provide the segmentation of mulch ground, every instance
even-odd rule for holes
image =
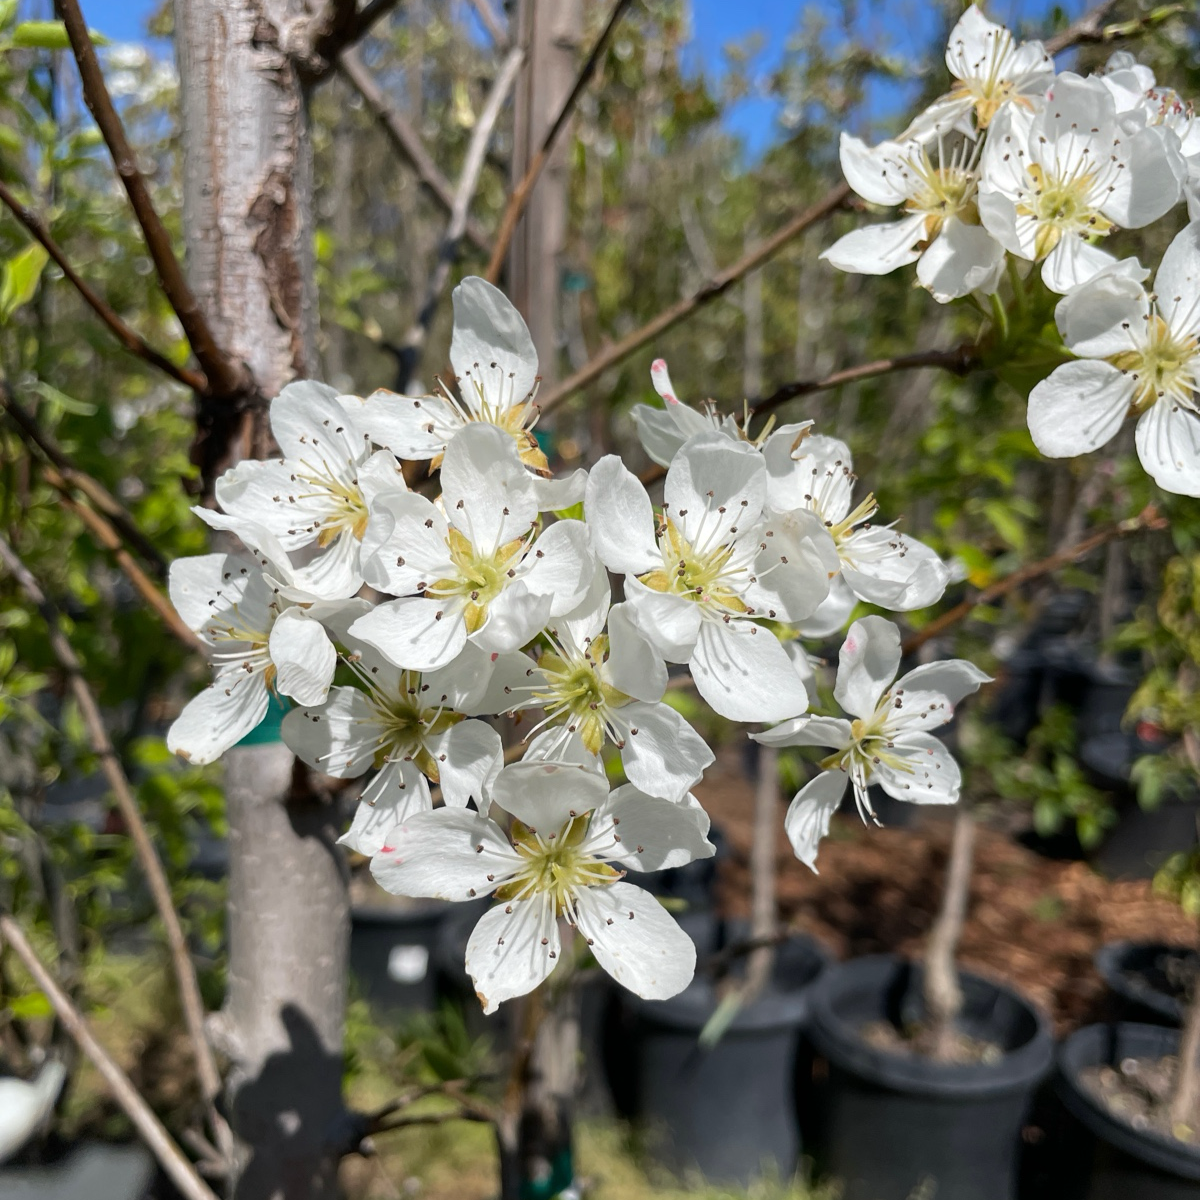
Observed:
[[[1108,881],[1086,863],[1055,861],[1041,857],[998,830],[979,829],[969,913],[959,957],[966,968],[1013,985],[1048,1011],[1060,1036],[1103,1016],[1105,988],[1091,961],[1098,946],[1117,939],[1154,940],[1189,945],[1197,943],[1197,924],[1170,901],[1154,894],[1149,881]],[[813,934],[841,959],[885,951],[919,957],[940,899],[952,823],[944,811],[921,809],[911,828],[866,829],[852,812],[836,817],[831,835],[822,845],[817,876],[794,858],[783,831],[780,805],[778,873],[781,918],[792,928]],[[749,870],[753,793],[734,756],[722,757],[709,771],[696,793],[731,845],[720,874],[720,902],[729,916],[749,913]]]

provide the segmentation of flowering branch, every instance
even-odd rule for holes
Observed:
[[[10,946],[52,1006],[59,1020],[105,1081],[119,1105],[140,1133],[168,1176],[188,1200],[217,1200],[215,1194],[202,1179],[125,1073],[97,1040],[85,1019],[58,984],[32,947],[21,928],[11,916],[4,914],[0,916],[0,943]]]
[[[572,88],[529,164],[525,174],[511,195],[501,220],[484,277],[493,284],[497,282],[518,221],[524,211],[539,177],[562,131],[572,115],[579,99],[594,74],[615,29],[631,0],[616,0],[609,18],[582,67]]]
[[[221,1087],[221,1078],[203,1028],[205,1010],[183,930],[172,901],[169,883],[143,820],[135,796],[104,725],[100,709],[83,673],[82,664],[61,628],[58,611],[6,539],[0,536],[0,560],[45,621],[52,651],[68,677],[69,687],[81,714],[91,747],[99,759],[101,769],[115,798],[144,871],[157,910],[165,928],[185,1020],[193,1046],[197,1070],[212,1129],[223,1147],[229,1144],[228,1127],[214,1106]]]
[[[156,367],[180,383],[197,392],[203,392],[207,387],[207,381],[203,374],[186,367],[179,367],[149,345],[144,339],[125,323],[111,307],[74,269],[40,217],[16,198],[6,185],[0,182],[0,200],[12,213],[17,220],[44,249],[85,301],[129,352]]]
[[[848,184],[842,183],[835,186],[773,235],[765,239],[734,263],[708,281],[690,295],[664,310],[638,329],[600,352],[546,395],[541,402],[541,412],[549,413],[573,394],[599,378],[602,374],[722,295],[747,273],[760,266],[807,229],[843,206],[852,197]]]
[[[1106,525],[1061,551],[1021,568],[963,601],[908,637],[903,644],[903,653],[907,656],[966,617],[978,606],[991,603],[1027,583],[1078,561],[1094,550],[1114,540],[1146,530],[1162,530],[1170,524],[1154,505],[1148,505],[1138,516]]]
[[[419,182],[448,215],[453,215],[455,195],[454,188],[436,165],[413,128],[394,106],[367,69],[357,49],[349,48],[342,51],[338,61],[338,68],[342,75],[357,92],[387,136],[396,152],[416,171]],[[466,236],[480,251],[487,252],[490,241],[477,222],[468,220],[464,230]]]
[[[245,366],[234,361],[219,345],[175,255],[169,235],[153,203],[145,179],[137,165],[137,159],[109,93],[78,0],[55,0],[55,8],[64,25],[79,69],[84,98],[107,145],[138,222],[165,293],[178,318],[191,347],[208,381],[205,390],[224,398],[248,393],[254,387]]]

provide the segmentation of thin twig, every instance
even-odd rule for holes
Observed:
[[[370,1136],[409,1127],[439,1125],[454,1121],[490,1122],[490,1118],[463,1108],[440,1112],[403,1115],[392,1120],[383,1122],[374,1128]]]
[[[450,219],[440,244],[437,257],[416,322],[410,330],[400,351],[400,361],[407,391],[415,375],[428,334],[450,276],[451,267],[457,258],[461,241],[466,228],[470,204],[478,188],[489,142],[503,106],[516,80],[526,54],[525,47],[514,47],[507,55],[493,83],[491,91],[474,127],[453,201]]]
[[[1098,40],[1103,30],[1103,23],[1109,12],[1115,7],[1117,0],[1102,0],[1102,2],[1083,14],[1080,18],[1058,34],[1044,40],[1045,50],[1051,55],[1056,55],[1080,43]]]
[[[4,384],[0,383],[0,408],[7,413],[27,447],[35,447],[56,467],[67,484],[84,495],[92,505],[109,519],[126,544],[134,548],[160,581],[167,578],[167,564],[162,555],[142,532],[130,514],[102,483],[76,465],[50,434],[41,429],[33,415],[15,400]]]
[[[492,40],[497,49],[503,51],[508,49],[510,41],[507,25],[491,6],[490,0],[470,0],[472,6]]]
[[[183,622],[170,602],[149,578],[129,553],[116,530],[104,517],[73,497],[68,481],[53,467],[42,467],[43,479],[58,491],[65,507],[80,519],[100,546],[112,554],[118,566],[144,601],[160,619],[171,634],[189,651],[203,653],[207,650],[205,643]]]
[[[162,286],[208,382],[210,392],[225,398],[247,393],[253,386],[245,366],[233,360],[219,345],[175,255],[169,235],[151,199],[150,192],[109,93],[78,0],[55,0],[55,10],[64,24],[80,74],[84,99],[105,141],[138,222]]]
[[[352,42],[358,42],[370,32],[371,28],[397,5],[398,0],[371,0],[357,13],[352,38]]]
[[[525,209],[534,188],[559,136],[572,115],[580,97],[592,78],[615,29],[632,0],[616,0],[610,16],[583,65],[572,88],[529,164],[524,176],[512,193],[501,219],[484,278],[494,284],[498,281],[517,223]]]
[[[50,647],[65,672],[91,744],[126,825],[145,875],[157,910],[165,928],[185,1021],[193,1047],[201,1089],[207,1104],[210,1123],[219,1145],[227,1144],[227,1125],[217,1112],[214,1101],[221,1088],[221,1077],[203,1028],[205,1012],[196,974],[163,867],[148,833],[132,789],[105,728],[100,709],[85,678],[80,661],[61,628],[58,612],[34,577],[4,537],[0,535],[0,559],[46,623]]]
[[[704,284],[693,293],[661,312],[641,327],[597,354],[585,365],[549,392],[542,400],[540,406],[543,413],[549,413],[577,391],[593,382],[606,371],[692,315],[696,311],[721,296],[747,273],[761,265],[807,229],[843,206],[852,195],[848,184],[840,183],[775,233],[757,245],[736,262]]]
[[[417,133],[397,109],[366,67],[357,49],[348,47],[339,57],[338,67],[342,75],[358,93],[399,154],[416,171],[419,181],[449,216],[453,212],[454,189],[430,156]],[[490,244],[487,236],[475,222],[469,220],[464,233],[477,248],[486,253]]]
[[[1166,528],[1168,524],[1155,505],[1148,505],[1137,517],[1108,524],[1063,550],[1019,569],[960,603],[905,639],[901,650],[906,656],[969,615],[977,606],[989,604],[1027,583],[1077,561],[1092,551],[1115,539],[1129,536],[1139,532]]]
[[[21,928],[10,915],[0,915],[0,940],[10,946],[53,1008],[59,1020],[108,1085],[115,1099],[137,1129],[167,1174],[188,1200],[217,1200],[216,1195],[203,1180],[124,1072],[99,1043],[85,1019],[61,988],[36,953]]]
[[[124,322],[105,300],[79,275],[50,234],[46,225],[36,213],[19,202],[7,186],[0,182],[0,199],[18,221],[45,250],[85,301],[127,350],[170,376],[178,382],[198,392],[206,391],[208,381],[203,374],[186,367],[178,366],[153,348],[138,334]]]

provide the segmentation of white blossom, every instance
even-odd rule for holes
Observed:
[[[680,803],[644,795],[629,784],[609,794],[604,779],[580,767],[553,763],[521,763],[503,769],[492,788],[492,800],[514,818],[509,833],[492,819],[461,808],[443,808],[412,815],[394,829],[372,863],[372,873],[385,890],[404,895],[462,901],[493,894],[498,902],[479,920],[466,947],[466,965],[486,1014],[505,1000],[528,993],[552,972],[562,952],[562,925],[576,929],[599,964],[619,983],[646,999],[665,999],[683,990],[694,976],[695,945],[653,895],[621,880],[627,868],[643,871],[680,866],[715,853],[707,838],[708,820],[696,802]]]
[[[688,663],[698,691],[715,711],[734,720],[779,720],[805,711],[808,695],[777,638],[755,620],[797,621],[812,614],[828,592],[828,574],[810,538],[769,514],[765,509],[767,485],[763,456],[748,445],[711,431],[691,439],[676,455],[666,475],[661,519],[657,524],[646,489],[615,456],[606,456],[591,470],[584,510],[597,554],[610,570],[625,575],[625,594],[639,629],[668,662]]]
[[[1176,236],[1164,254],[1155,279],[1155,294],[1148,294],[1140,280],[1145,276],[1136,261],[1101,273],[1065,297],[1056,308],[1056,320],[1065,344],[1079,359],[1059,367],[1032,390],[1027,419],[1036,446],[1049,457],[1074,457],[1109,443],[1129,416],[1137,418],[1136,448],[1144,468],[1163,489],[1200,497],[1200,222],[1194,221]]]
[[[533,479],[522,465],[514,441],[493,425],[477,422],[458,433],[447,448],[441,471],[441,508],[417,493],[383,496],[373,507],[364,549],[364,577],[371,586],[400,598],[379,604],[351,627],[351,635],[377,649],[398,666],[413,670],[435,670],[451,663],[468,641],[491,652],[511,651],[527,644],[552,617],[563,616],[581,602],[593,577],[595,562],[582,521],[560,520],[536,536],[539,507]]]
[[[834,696],[853,720],[820,716],[800,717],[752,737],[763,744],[775,746],[824,746],[835,751],[821,763],[822,771],[793,797],[784,823],[797,857],[814,870],[820,840],[828,833],[831,816],[839,806],[848,783],[852,786],[862,818],[876,819],[868,798],[868,786],[876,783],[895,799],[922,804],[953,804],[958,800],[962,777],[956,761],[942,743],[927,731],[950,721],[955,705],[989,678],[967,660],[945,660],[922,665],[895,681],[901,657],[900,636],[894,623],[870,615],[853,623],[841,650]]]
[[[487,653],[467,647],[448,668],[429,673],[401,670],[369,647],[357,647],[350,641],[345,659],[362,686],[334,687],[323,704],[295,709],[283,719],[282,739],[301,760],[330,776],[346,779],[372,773],[361,794],[350,830],[338,840],[360,853],[373,856],[384,845],[387,832],[412,814],[432,808],[429,783],[439,784],[445,804],[463,808],[472,799],[479,805],[503,764],[501,736],[483,721],[464,719],[488,677]]]
[[[1115,260],[1088,239],[1107,236],[1115,227],[1140,228],[1166,213],[1180,198],[1178,139],[1148,127],[1128,135],[1119,123],[1112,96],[1101,80],[1064,73],[1056,78],[1044,108],[1034,116],[1009,106],[994,120],[985,145],[978,207],[985,227],[1004,247],[1023,259],[1042,262],[1042,279],[1051,290],[1064,294]]]

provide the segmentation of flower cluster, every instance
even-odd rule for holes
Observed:
[[[1157,298],[1140,287],[1148,273],[1135,258],[1118,260],[1105,246],[1115,230],[1145,228],[1185,200],[1190,219],[1200,221],[1200,123],[1191,104],[1156,83],[1153,73],[1125,51],[1113,55],[1102,72],[1088,76],[1056,71],[1040,42],[1021,43],[972,5],[953,29],[945,58],[955,86],[915,118],[897,139],[872,146],[843,133],[840,160],[848,183],[868,203],[902,208],[899,221],[852,230],[822,254],[840,270],[878,275],[915,262],[918,281],[942,304],[966,297],[996,297],[1008,267],[1021,280],[1036,263],[1046,288],[1064,296],[1055,315],[1067,350],[1081,359],[1057,370],[1030,396],[1029,425],[1036,445],[1050,457],[1076,456],[1107,443],[1126,416],[1137,417],[1137,450],[1147,472],[1167,491],[1200,496],[1200,403],[1197,367],[1200,302],[1195,225],[1176,238],[1157,272]]]
[[[844,648],[838,694],[854,723],[809,716],[812,667],[800,639],[840,631],[859,600],[903,612],[939,600],[950,574],[932,549],[877,519],[874,496],[858,494],[848,447],[804,422],[772,428],[752,440],[743,425],[680,404],[662,361],[651,372],[665,406],[634,413],[649,455],[667,468],[660,504],[615,455],[557,481],[532,435],[537,362],[525,323],[495,287],[471,277],[454,291],[453,380],[434,397],[345,396],[312,381],[289,385],[273,402],[269,418],[281,457],[236,465],[216,485],[220,511],[195,510],[207,523],[238,538],[244,548],[175,562],[170,594],[184,620],[213,648],[214,682],[187,706],[170,730],[168,745],[197,764],[215,760],[262,720],[272,693],[291,702],[281,736],[297,757],[331,777],[362,780],[356,812],[342,842],[367,857],[379,884],[397,893],[459,901],[494,898],[467,944],[466,963],[486,1011],[538,985],[563,957],[584,950],[620,982],[646,998],[670,997],[691,981],[696,949],[659,902],[624,876],[680,866],[713,853],[708,818],[692,793],[714,754],[666,697],[672,670],[725,719],[751,724],[765,742],[837,746],[823,773],[794,802],[788,826],[800,857],[812,864],[819,834],[848,779],[866,815],[870,782],[916,802],[954,802],[959,775],[947,753],[925,733],[985,677],[964,663],[922,668],[890,687],[900,655],[896,627],[876,616],[856,623]],[[494,718],[507,715],[524,735],[517,762],[506,756]],[[439,470],[419,491],[408,487],[400,461],[426,459]],[[609,774],[618,770],[628,782],[610,790]]]

